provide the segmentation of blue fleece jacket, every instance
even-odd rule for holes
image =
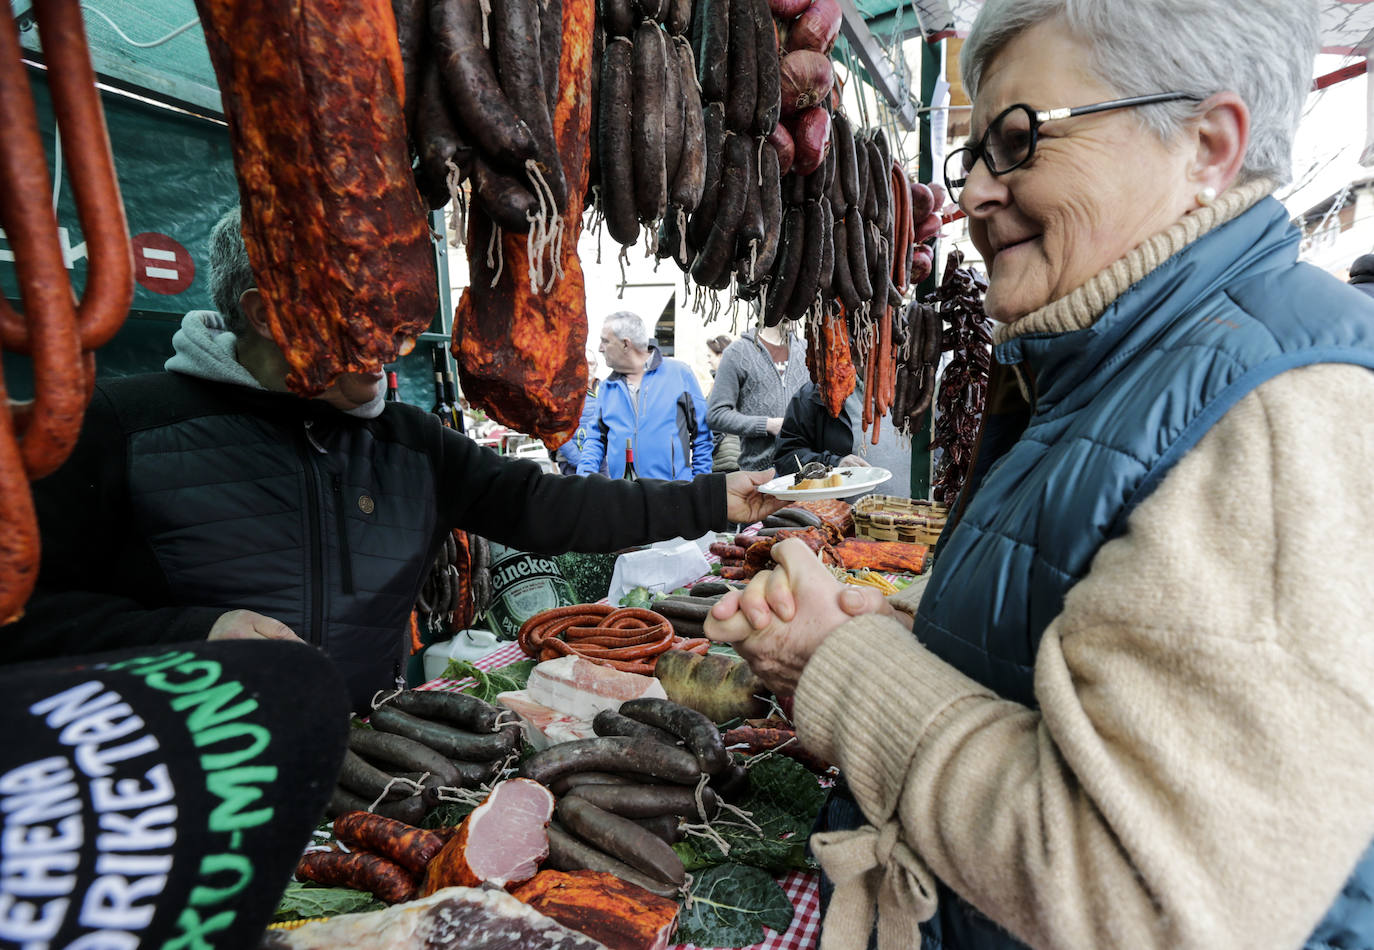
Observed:
[[[590,426],[577,469],[579,475],[598,473],[604,461],[608,475],[614,479],[623,476],[627,440],[633,447],[637,475],[646,478],[685,480],[712,470],[712,436],[706,424],[706,403],[691,369],[680,361],[664,358],[652,343],[649,366],[641,379],[637,408],[623,373],[615,372],[603,382],[598,392],[596,423]]]

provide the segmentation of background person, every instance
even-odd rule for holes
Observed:
[[[862,395],[858,386],[846,399],[838,417],[832,417],[823,400],[819,386],[813,382],[806,382],[789,401],[779,435],[774,460],[774,467],[778,474],[792,474],[808,463],[818,462],[827,466],[868,467],[869,462],[852,451],[858,439],[856,428],[862,414]]]
[[[572,475],[577,473],[577,465],[585,449],[588,436],[597,416],[597,394],[599,383],[597,375],[597,356],[589,351],[586,355],[587,367],[587,390],[585,394],[583,407],[577,428],[570,439],[555,452],[554,457],[561,474]],[[604,458],[599,474],[607,474]]]
[[[706,423],[706,405],[691,369],[681,361],[663,357],[656,344],[648,336],[641,318],[628,310],[610,314],[603,323],[599,349],[612,373],[599,388],[597,419],[591,427],[577,474],[590,474],[604,464],[610,477],[621,478],[625,469],[626,442],[633,444],[635,468],[640,478],[685,480],[712,471],[712,439]]]
[[[734,433],[712,430],[713,442],[713,472],[727,472],[739,470],[740,438]],[[712,385],[717,372],[722,354],[732,341],[730,337],[723,333],[705,342],[708,349],[708,364]],[[706,394],[709,402],[710,388]]]
[[[771,465],[784,411],[790,398],[809,379],[803,342],[781,325],[747,330],[724,351],[712,386],[707,421],[713,431],[731,433],[740,437],[739,467],[746,470]]]
[[[1374,296],[1374,254],[1366,254],[1360,256],[1352,263],[1349,274],[1349,283],[1365,293]]]
[[[675,536],[696,537],[780,504],[753,490],[772,473],[742,473],[673,485],[570,478],[543,473],[538,463],[499,457],[417,407],[383,400],[383,374],[345,374],[317,399],[285,391],[286,360],[273,340],[247,257],[236,207],[218,222],[211,237],[210,284],[218,313],[192,312],[182,322],[166,372],[99,381],[76,446],[65,465],[33,486],[43,555],[37,585],[21,620],[4,628],[2,659],[9,662],[153,643],[244,638],[302,639],[325,650],[343,674],[353,707],[363,709],[374,692],[401,683],[409,646],[408,615],[439,548],[454,527],[530,552],[605,551]]]
[[[985,307],[997,321],[993,392],[1029,381],[1030,411],[987,414],[980,446],[996,459],[958,501],[920,601],[843,593],[805,548],[785,541],[773,550],[783,568],[717,605],[707,633],[733,642],[771,687],[795,690],[795,719],[804,745],[841,766],[852,797],[834,796],[812,845],[836,890],[826,915],[827,947],[862,947],[875,901],[883,947],[1278,948],[1369,945],[1373,934],[1374,796],[1374,645],[1368,615],[1374,568],[1374,301],[1297,258],[1301,236],[1271,192],[1289,174],[1292,135],[1307,99],[1317,45],[1315,10],[1293,0],[1257,0],[1241,8],[1204,0],[987,0],[962,49],[963,81],[973,103],[968,151],[951,153],[947,176],[991,277]],[[880,606],[906,611],[912,630],[886,614],[843,615]],[[1147,108],[1122,98],[1187,93]]]

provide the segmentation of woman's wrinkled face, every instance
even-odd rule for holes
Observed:
[[[1186,138],[1166,145],[1141,125],[1134,109],[1122,109],[1046,122],[1040,128],[1034,155],[1026,165],[996,177],[979,160],[970,172],[959,202],[968,217],[971,240],[982,256],[990,278],[984,306],[992,318],[1009,323],[1071,292],[1148,238],[1170,226],[1196,205],[1196,188],[1186,176],[1195,151]],[[1024,31],[995,55],[985,69],[972,115],[970,141],[976,142],[989,122],[1010,105],[1024,102],[1036,110],[1083,106],[1122,96],[1074,64],[1086,61],[1086,47],[1071,36],[1057,17]]]

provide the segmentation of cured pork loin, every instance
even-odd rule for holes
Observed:
[[[404,83],[395,20],[389,0],[303,0],[291,4],[270,0],[197,0],[196,4],[223,99],[242,205],[243,236],[274,338],[289,363],[287,387],[302,395],[318,395],[342,372],[379,372],[428,327],[437,309],[437,282],[426,214],[413,181],[402,106]]]
[[[551,792],[542,785],[529,779],[515,778],[497,784],[485,801],[463,820],[457,833],[427,865],[421,894],[428,895],[450,886],[474,886],[485,883],[500,887],[529,880],[549,853],[547,826],[553,815],[555,800]]]
[[[605,950],[605,945],[544,915],[501,890],[493,888],[450,887],[422,899],[399,904],[382,911],[347,915],[311,922],[293,930],[268,931],[258,945],[259,950],[395,950],[450,950]]]

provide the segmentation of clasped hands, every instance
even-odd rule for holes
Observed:
[[[836,628],[853,617],[873,613],[894,615],[893,609],[878,590],[840,583],[804,542],[790,537],[772,546],[771,554],[778,567],[756,574],[744,590],[729,592],[713,607],[703,627],[710,639],[731,644],[763,682],[779,696],[793,695],[804,667],[819,646]]]

